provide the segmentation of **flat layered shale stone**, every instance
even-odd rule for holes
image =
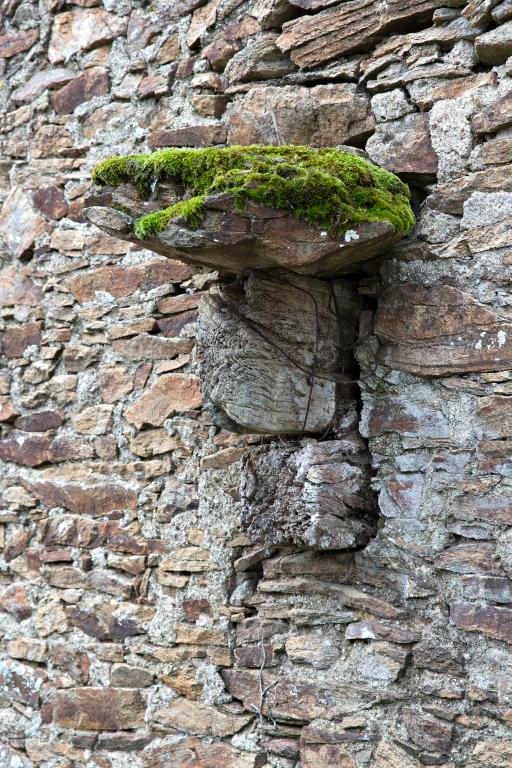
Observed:
[[[63,507],[76,514],[86,514],[94,516],[101,516],[116,510],[136,509],[138,493],[132,484],[121,483],[103,475],[94,475],[79,468],[68,467],[57,471],[50,469],[25,475],[21,482],[43,505],[50,507]]]
[[[145,705],[139,691],[132,689],[98,688],[75,688],[68,691],[58,691],[53,702],[52,713],[52,719],[55,724],[62,727],[88,731],[108,731],[127,730],[139,728],[144,725]]]
[[[292,544],[313,549],[351,549],[366,544],[374,532],[374,499],[370,489],[370,474],[367,458],[363,452],[360,440],[342,440],[319,442],[307,440],[297,445],[284,446],[272,444],[249,452],[244,462],[241,484],[242,516],[241,527],[251,540],[270,545]]]
[[[375,333],[382,342],[379,354],[380,361],[391,367],[422,375],[443,375],[455,373],[508,370],[512,365],[512,324],[476,300],[471,295],[451,286],[440,285],[429,288],[414,283],[405,283],[386,290],[380,297],[375,323]]]
[[[360,309],[360,300],[348,284],[336,280],[331,286],[326,282],[287,273],[283,274],[253,272],[243,281],[223,286],[201,303],[198,327],[198,350],[202,391],[206,409],[217,424],[236,432],[282,434],[322,433],[330,426],[337,412],[337,393],[343,407],[343,398],[351,395],[349,384],[354,367],[350,352],[356,338],[356,324]]]
[[[436,9],[455,4],[447,0],[388,0],[378,4],[372,0],[350,0],[314,15],[307,15],[283,24],[283,31],[276,44],[284,51],[289,51],[292,61],[302,68],[312,68],[335,58],[356,52],[370,49],[387,32],[403,29],[411,30],[411,26],[428,22]],[[301,0],[298,5],[308,10],[313,10],[333,4],[325,1]]]
[[[92,176],[105,190],[86,211],[88,219],[112,236],[145,245],[149,249],[199,268],[216,269],[222,274],[239,273],[246,269],[280,267],[306,274],[327,277],[353,270],[355,264],[380,254],[412,230],[414,223],[407,186],[396,177],[353,153],[332,149],[312,149],[305,147],[235,147],[221,149],[212,148],[200,150],[167,149],[152,154],[110,158],[97,165]]]

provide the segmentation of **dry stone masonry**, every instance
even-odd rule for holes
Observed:
[[[0,766],[7,768],[503,768],[512,766],[512,585],[512,4],[505,0],[158,0],[5,0],[0,11],[0,282],[2,365],[0,373],[1,466],[0,559]],[[93,188],[91,169],[104,158],[175,147],[196,148],[253,144],[340,147],[368,157],[409,183],[417,221],[413,234],[401,241],[387,224],[370,224],[348,243],[268,207],[237,210],[226,195],[209,199],[202,229],[177,225],[167,240],[133,237],[133,218],[171,205],[176,190],[159,184],[145,202],[133,186]],[[335,270],[340,243],[348,269]]]

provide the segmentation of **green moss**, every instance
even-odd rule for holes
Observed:
[[[352,154],[329,148],[315,149],[294,146],[276,147],[246,146],[225,148],[189,149],[166,149],[151,154],[109,158],[98,164],[92,173],[95,183],[114,186],[128,182],[136,185],[141,195],[147,198],[159,180],[172,179],[183,191],[183,200],[170,208],[141,217],[134,226],[135,235],[142,239],[155,235],[167,226],[171,219],[181,216],[194,228],[199,225],[205,213],[204,198],[208,195],[223,192],[231,194],[238,210],[243,211],[249,201],[288,211],[296,217],[338,235],[364,222],[390,221],[399,235],[408,235],[416,222],[411,208],[409,189],[398,177]]]

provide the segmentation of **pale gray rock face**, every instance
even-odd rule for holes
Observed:
[[[498,192],[490,193],[475,191],[464,204],[464,210],[461,225],[462,229],[471,229],[481,226],[485,226],[500,222],[512,216],[512,193],[508,192]]]
[[[407,99],[406,95],[402,89],[396,89],[388,92],[375,94],[371,100],[372,109],[378,122],[385,122],[391,120],[395,120],[415,110]]]

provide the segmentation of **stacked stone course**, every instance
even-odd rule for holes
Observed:
[[[512,6],[510,0],[156,0],[152,5],[136,0],[5,0],[0,11],[0,285],[2,362],[0,394],[2,500],[0,515],[0,765],[4,768],[256,768],[510,768],[512,761]],[[352,145],[411,184],[418,222],[413,235],[361,269],[353,281],[364,304],[357,350],[362,406],[346,425],[360,449],[370,452],[379,519],[370,542],[352,551],[308,549],[286,528],[286,539],[252,541],[241,529],[240,479],[252,447],[264,458],[261,435],[237,435],[217,427],[202,408],[196,342],[198,307],[217,278],[100,232],[83,217],[94,164],[105,157],[172,146],[195,147],[227,144]]]

